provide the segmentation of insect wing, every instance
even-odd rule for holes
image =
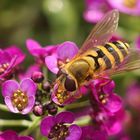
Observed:
[[[130,51],[129,55],[125,58],[124,62],[120,65],[117,71],[127,71],[125,72],[135,70],[137,69],[140,69],[140,50],[138,49],[131,48]]]
[[[83,44],[79,52],[80,54],[85,52],[85,51],[89,49],[97,46],[98,45],[103,45],[107,42],[108,42],[112,35],[116,30],[118,25],[119,15],[119,14],[118,10],[113,10],[109,12],[101,19],[102,20],[98,22],[92,30],[91,32]]]
[[[135,70],[140,69],[140,49],[131,48],[129,51],[128,57],[127,55],[126,57],[122,63],[117,66],[113,69],[110,69],[103,72],[98,75],[105,75],[112,76],[117,74],[121,74],[122,73],[131,71]]]

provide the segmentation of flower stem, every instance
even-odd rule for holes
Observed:
[[[0,110],[9,112],[8,107],[7,109],[6,105],[2,104],[0,104]]]
[[[36,117],[34,121],[31,123],[30,123],[29,127],[24,131],[20,133],[23,135],[27,135],[31,134],[32,131],[33,133],[34,129],[36,129],[39,124],[39,123],[41,119],[41,117]]]
[[[75,121],[75,125],[76,124],[80,126],[84,126],[88,124],[91,120],[91,117],[89,115],[81,117]]]
[[[44,80],[45,81],[49,80],[48,79],[48,71],[46,67],[43,67]]]
[[[31,122],[26,120],[8,120],[0,119],[0,125],[3,126],[18,126],[29,127],[31,124]]]
[[[89,105],[89,101],[87,99],[86,101],[80,102],[75,103],[71,104],[70,105],[65,107],[66,109],[71,110],[69,109],[81,108]]]

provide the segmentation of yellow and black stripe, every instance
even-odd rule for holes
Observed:
[[[93,53],[90,53],[86,56],[91,58],[94,59],[95,64],[94,69],[95,71],[99,70],[103,70],[113,68],[118,65],[122,62],[129,52],[129,45],[126,43],[119,41],[115,41],[117,42],[111,42],[107,43],[103,46],[97,46],[95,49],[97,53],[97,56],[93,55],[91,54]]]

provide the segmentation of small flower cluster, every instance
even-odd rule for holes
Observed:
[[[35,59],[35,64],[31,65],[24,73],[19,64],[24,60],[25,56],[18,48],[14,47],[3,50],[1,50],[2,55],[0,56],[1,67],[0,72],[2,95],[4,99],[5,103],[10,111],[14,113],[28,114],[32,114],[32,113],[40,119],[40,130],[41,134],[51,140],[55,139],[60,140],[66,139],[67,140],[83,140],[87,139],[96,140],[106,140],[110,136],[119,134],[123,134],[123,130],[124,122],[128,116],[123,106],[122,100],[120,96],[114,92],[115,86],[115,82],[106,76],[98,79],[89,81],[88,84],[82,86],[74,92],[69,91],[65,92],[62,92],[60,87],[59,82],[63,82],[58,79],[61,74],[61,70],[64,65],[72,60],[77,54],[79,50],[77,45],[73,42],[67,41],[61,44],[50,46],[42,47],[36,40],[28,39],[26,43],[27,48],[30,53]],[[0,139],[7,140],[9,136],[14,138],[14,140],[32,140],[32,138],[28,136],[18,136],[15,131],[6,131],[0,133]],[[79,109],[81,109],[77,101],[81,97],[85,100],[89,102],[82,108],[83,112],[79,116],[78,113]],[[47,68],[56,76],[58,81],[55,80],[54,82],[50,83],[47,77]],[[68,111],[67,107],[72,107],[73,105],[76,110],[75,114],[69,111]],[[73,83],[70,81],[68,85],[69,89],[73,88]],[[88,121],[82,121],[81,125],[80,119],[86,120],[86,116]],[[11,57],[11,52],[16,55]],[[79,101],[81,105],[83,101]]]

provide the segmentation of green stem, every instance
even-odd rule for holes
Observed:
[[[87,116],[84,116],[77,119],[74,123],[80,126],[84,126],[88,124],[91,120],[91,118],[88,114]]]
[[[6,105],[2,104],[0,104],[0,110],[9,112],[8,107],[7,109]]]
[[[20,126],[29,127],[31,124],[31,122],[26,120],[8,120],[0,119],[0,125],[3,126]]]
[[[49,80],[48,79],[48,71],[46,67],[43,67],[44,80],[45,81]]]
[[[89,101],[87,99],[86,101],[74,103],[69,105],[70,106],[66,106],[65,109],[71,110],[72,109],[85,107],[89,105]]]
[[[41,117],[36,117],[35,119],[29,126],[25,131],[21,132],[22,135],[28,135],[32,133],[30,132],[33,132],[37,127],[38,126],[41,119]]]

